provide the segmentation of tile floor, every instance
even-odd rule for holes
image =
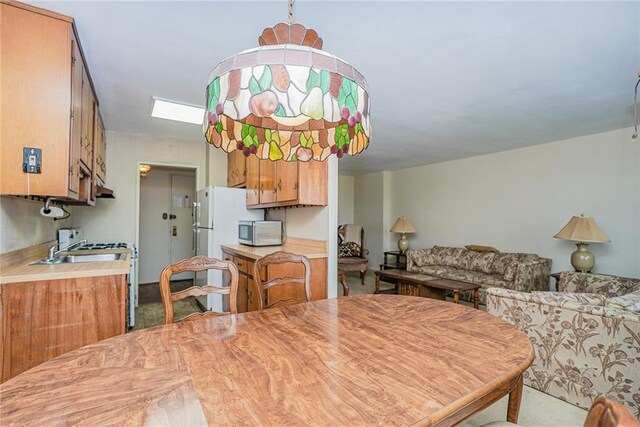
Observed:
[[[519,424],[526,427],[578,427],[583,425],[587,411],[526,386],[524,389],[519,420]],[[146,328],[163,324],[163,311],[157,284],[140,285],[139,306],[136,310],[137,317],[135,330]],[[506,415],[507,396],[488,408],[472,417],[459,426],[464,427],[479,427],[488,422],[504,420]],[[373,293],[375,286],[374,275],[372,271],[365,277],[365,285],[361,284],[359,277],[354,273],[348,275],[348,285],[350,289],[350,295],[367,294]],[[200,307],[192,297],[185,300],[176,302],[174,306],[177,319],[193,312],[201,311]],[[172,283],[173,291],[183,289],[191,285],[190,281]],[[386,283],[382,285],[392,287]]]

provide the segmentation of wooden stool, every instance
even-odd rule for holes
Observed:
[[[343,296],[348,296],[349,294],[349,288],[347,284],[347,277],[345,273],[340,271],[338,271],[338,282],[342,285],[343,291]]]

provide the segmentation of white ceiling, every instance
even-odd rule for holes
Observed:
[[[340,159],[340,173],[356,174],[409,167],[548,142],[632,125],[632,90],[640,64],[640,2],[397,2],[297,1],[295,9],[297,22],[316,29],[324,40],[324,49],[354,64],[368,79],[372,104],[373,138],[369,149],[356,157]],[[257,46],[257,38],[263,28],[286,20],[286,0],[251,2],[50,2],[31,2],[74,17],[98,94],[107,130],[202,140],[201,127],[151,118],[149,114],[151,96],[202,105],[209,71],[221,60],[241,50]]]

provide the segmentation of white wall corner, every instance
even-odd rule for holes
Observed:
[[[337,245],[338,209],[338,159],[334,156],[330,156],[327,160],[328,164],[328,207],[329,211],[327,217],[327,275],[327,294],[329,298],[334,298],[338,296],[337,269]]]

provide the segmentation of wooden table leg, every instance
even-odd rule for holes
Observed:
[[[453,299],[455,304],[459,303],[459,291],[455,290],[454,289]]]
[[[516,385],[509,395],[507,413],[507,421],[516,424],[518,420],[523,388],[523,378],[522,373]]]
[[[375,289],[374,294],[378,294],[380,290],[380,277],[377,273],[375,276]]]
[[[475,289],[473,293],[473,298],[474,308],[477,309],[479,308],[479,290],[477,289]]]

